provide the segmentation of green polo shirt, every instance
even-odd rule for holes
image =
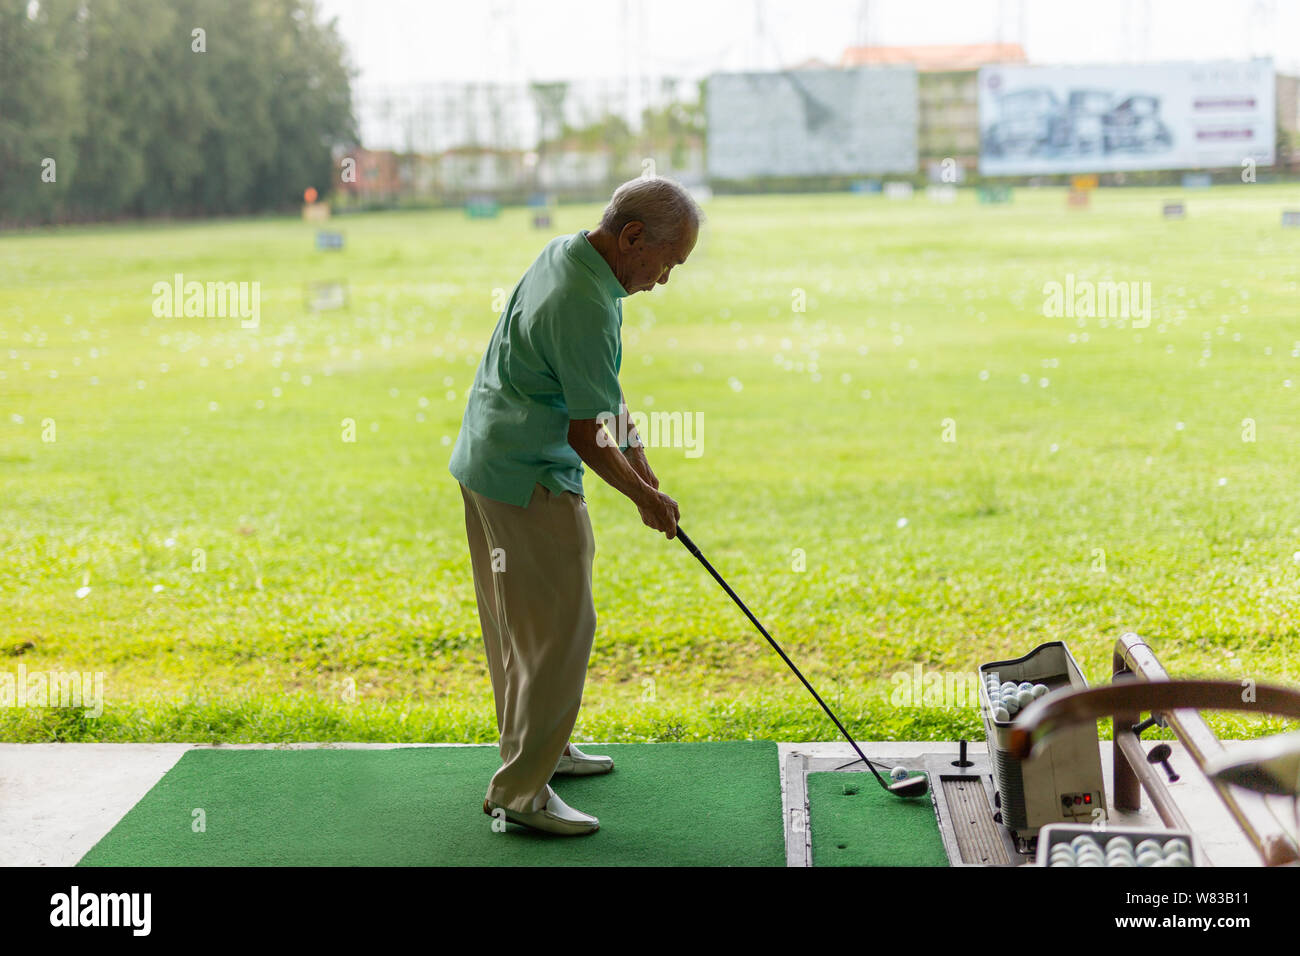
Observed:
[[[583,462],[567,441],[570,419],[595,419],[603,413],[619,414],[620,398],[622,299],[627,293],[583,232],[551,240],[515,287],[496,326],[470,389],[466,410],[449,465],[450,474],[467,487],[483,496],[523,507],[528,505],[536,482],[557,493],[567,491],[582,495]]]

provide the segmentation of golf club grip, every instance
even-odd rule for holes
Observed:
[[[745,614],[787,665],[800,680],[847,740],[864,763],[880,778],[873,764],[867,758],[851,735],[797,667],[733,590],[713,567],[679,525],[676,530],[676,536],[681,539],[683,544],[699,561]]]

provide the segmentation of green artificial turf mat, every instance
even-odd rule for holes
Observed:
[[[823,772],[808,774],[806,779],[813,866],[947,866],[948,862],[930,795],[904,799],[892,796],[877,784],[873,776],[865,773]]]
[[[482,808],[486,787],[500,760],[494,747],[407,747],[392,749],[190,750],[80,862],[83,866],[430,865],[784,865],[784,840],[776,743],[762,741],[607,745],[590,749],[613,757],[616,769],[609,775],[554,778],[551,786],[571,806],[599,817],[602,829],[590,836],[566,839],[512,825],[497,833]],[[195,811],[202,810],[206,830],[194,832]]]

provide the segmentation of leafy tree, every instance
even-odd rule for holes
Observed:
[[[40,4],[17,0],[0,0],[0,223],[38,219],[63,206],[77,167],[73,133],[83,121],[75,44],[79,4],[70,0],[44,0]],[[42,181],[43,162],[53,160],[53,182]]]

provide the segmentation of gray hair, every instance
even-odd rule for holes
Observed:
[[[676,241],[688,226],[698,228],[703,220],[703,212],[688,191],[679,184],[666,178],[642,176],[624,183],[616,189],[600,220],[599,227],[604,232],[617,237],[627,223],[637,221],[644,223],[646,241],[654,244]]]

